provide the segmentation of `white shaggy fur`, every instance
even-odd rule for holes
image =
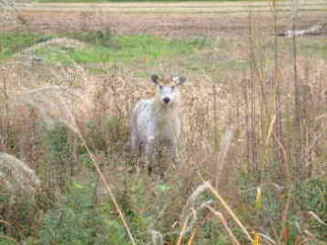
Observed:
[[[160,85],[158,76],[152,75],[151,79],[156,85],[157,89],[155,97],[145,100],[138,101],[134,109],[131,122],[131,147],[134,152],[145,156],[150,168],[159,167],[160,171],[167,166],[161,166],[161,158],[164,157],[175,162],[177,157],[177,151],[181,130],[180,105],[180,93],[178,87],[187,80],[183,77],[178,77],[172,78],[176,85],[172,86]]]

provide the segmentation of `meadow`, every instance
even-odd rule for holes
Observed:
[[[121,32],[119,27],[97,22],[96,16],[110,21],[111,16],[103,12],[94,14],[86,12],[66,22],[68,27],[60,25],[42,30],[39,17],[32,21],[24,15],[13,16],[13,28],[0,33],[0,152],[5,152],[19,159],[34,171],[40,182],[37,188],[26,191],[26,185],[13,192],[8,188],[21,180],[13,180],[0,169],[0,201],[0,245],[8,244],[151,244],[155,245],[176,244],[226,245],[231,244],[293,244],[326,245],[327,207],[327,108],[327,35],[282,38],[276,35],[292,20],[288,14],[281,16],[273,11],[268,14],[247,15],[241,18],[220,15],[221,25],[214,29],[213,24],[200,29],[196,20],[191,19],[192,26],[167,23],[162,30],[145,26],[140,33],[133,28]],[[184,75],[188,80],[182,88],[183,102],[183,138],[180,146],[181,164],[168,170],[164,179],[148,175],[142,166],[142,160],[131,154],[127,146],[131,111],[137,100],[153,96],[154,90],[149,77],[154,73],[161,75]],[[229,19],[232,26],[226,26],[222,19]],[[0,167],[6,158],[0,154]]]

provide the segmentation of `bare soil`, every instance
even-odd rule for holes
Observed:
[[[230,37],[246,35],[248,31],[249,18],[248,14],[226,14],[168,13],[121,13],[90,11],[59,11],[25,10],[20,13],[20,20],[25,24],[24,27],[30,30],[43,33],[55,33],[96,30],[110,30],[117,34],[153,34],[162,36],[175,37],[209,36],[213,37],[226,36]],[[298,28],[307,28],[326,19],[327,12],[304,12],[299,14]],[[252,15],[254,20],[260,23],[262,30],[268,34],[272,31],[272,23],[273,19],[271,13],[257,13]],[[284,13],[279,16],[278,24],[280,31],[284,31],[290,27],[290,13]]]

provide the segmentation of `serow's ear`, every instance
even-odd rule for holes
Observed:
[[[159,78],[158,75],[154,74],[152,75],[151,76],[151,81],[156,84],[158,84],[158,83]]]
[[[179,76],[181,77],[178,77],[177,81],[177,85],[181,85],[186,82],[186,78],[183,76]]]

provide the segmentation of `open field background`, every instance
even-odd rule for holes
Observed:
[[[205,13],[203,14],[214,13],[234,13],[238,14],[243,13],[247,14],[249,10],[255,12],[271,12],[272,6],[271,2],[267,1],[244,1],[246,2],[238,1],[231,1],[221,2],[217,1],[199,2],[195,1],[187,2],[171,2],[167,3],[155,2],[122,2],[116,2],[107,3],[103,2],[93,3],[85,3],[81,2],[71,3],[68,2],[62,3],[54,1],[49,1],[49,3],[35,2],[32,3],[18,4],[18,8],[26,10],[34,10],[38,9],[43,11],[48,10],[55,11],[53,10],[68,11],[95,11],[97,10],[109,12],[117,12],[121,13],[128,12],[151,13],[194,13],[198,14]],[[298,11],[323,12],[327,11],[327,5],[326,1],[320,0],[313,0],[309,1],[301,1]],[[291,10],[292,6],[290,1],[280,1],[277,7],[278,11],[287,12]]]
[[[274,8],[262,2],[240,3],[161,3],[59,4],[12,4],[2,8],[0,30],[0,244],[145,244],[160,245],[266,244],[323,245],[327,243],[326,229],[327,223],[327,34],[325,1],[300,2],[298,8],[285,1],[280,3]],[[142,167],[142,160],[132,155],[128,148],[130,114],[136,100],[154,95],[154,89],[148,78],[154,73],[164,76],[177,74],[186,76],[188,80],[182,88],[183,100],[183,139],[180,146],[181,164],[168,170],[164,179],[148,175]],[[291,29],[307,29],[321,24],[319,33],[294,37],[277,35]]]

